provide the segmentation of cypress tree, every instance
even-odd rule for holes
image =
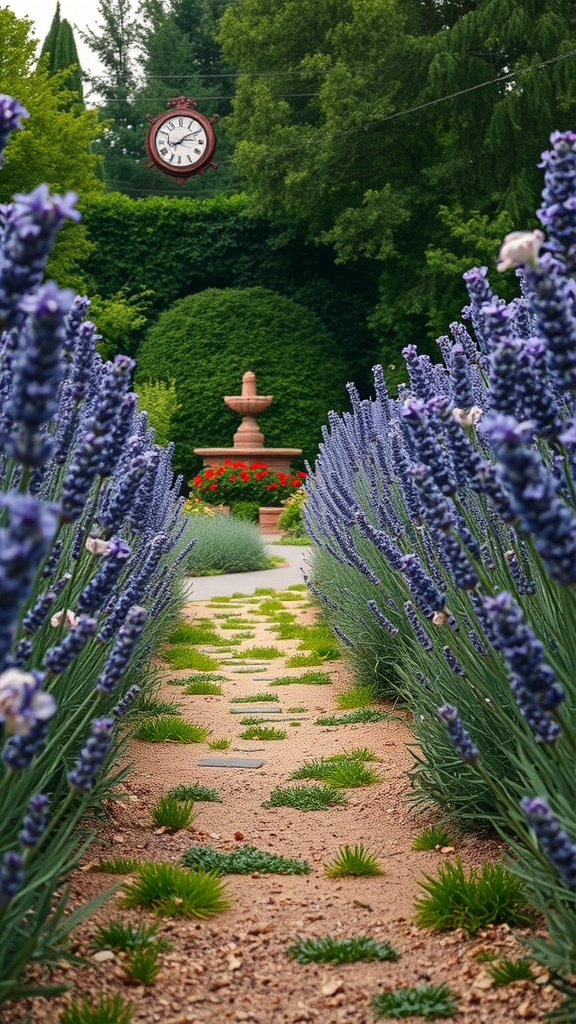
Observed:
[[[60,3],[57,1],[56,10],[50,28],[41,49],[41,58],[47,57],[49,74],[54,75],[67,70],[68,74],[61,79],[63,88],[77,94],[67,105],[67,109],[73,110],[83,106],[83,97],[82,74],[76,45],[73,32],[69,22],[60,18]]]

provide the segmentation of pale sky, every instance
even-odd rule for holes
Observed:
[[[67,19],[73,28],[80,62],[84,71],[98,72],[100,66],[95,55],[83,42],[80,37],[77,28],[84,30],[90,28],[95,30],[101,19],[98,15],[98,0],[60,0],[60,13],[62,19]],[[0,0],[0,7],[9,7],[18,18],[28,17],[34,24],[34,34],[41,44],[48,33],[56,8],[56,0]]]

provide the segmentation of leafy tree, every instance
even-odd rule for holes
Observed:
[[[41,181],[47,182],[52,190],[59,193],[72,190],[83,196],[102,190],[96,171],[99,160],[91,151],[91,143],[98,131],[98,118],[96,112],[84,110],[75,114],[64,108],[73,96],[64,88],[65,72],[50,75],[42,61],[36,66],[35,41],[31,35],[31,23],[26,19],[17,19],[8,8],[0,8],[0,36],[3,42],[0,52],[0,91],[16,97],[26,108],[30,116],[24,123],[24,129],[13,134],[7,147],[4,167],[0,176],[0,201],[8,202],[14,192],[28,192]]]
[[[224,68],[214,36],[215,24],[225,0],[140,0],[137,17],[133,17],[130,0],[99,0],[100,24],[82,34],[83,39],[97,55],[106,73],[90,77],[91,85],[103,99],[100,111],[103,122],[102,134],[98,148],[105,158],[106,187],[136,196],[141,194],[178,195],[182,194],[209,195],[223,188],[229,191],[234,189],[230,147],[218,127],[217,178],[211,169],[204,175],[191,177],[184,187],[155,168],[148,169],[144,143],[148,127],[146,117],[160,112],[171,98],[181,95],[195,98],[201,111],[209,116],[229,112],[230,102],[221,98],[231,91],[229,83],[224,77]]]
[[[540,178],[533,168],[551,130],[574,120],[576,56],[565,56],[576,48],[576,9],[566,0],[370,0],[237,0],[222,15],[220,37],[224,57],[241,72],[229,129],[236,142],[235,165],[248,184],[253,209],[290,232],[333,245],[336,259],[347,263],[364,255],[380,264],[380,300],[370,323],[382,336],[403,344],[455,318],[465,297],[464,289],[449,277],[454,263],[469,262],[488,252],[486,225],[497,218],[523,228],[537,199]],[[473,241],[474,224],[483,231],[483,240]],[[446,273],[439,262],[442,251],[447,255]],[[445,209],[455,214],[447,226]]]
[[[83,105],[82,73],[73,32],[68,20],[60,18],[60,3],[58,2],[50,29],[41,49],[41,58],[46,58],[49,72],[52,76],[59,71],[67,71],[66,77],[61,80],[64,88],[75,94],[76,98],[69,103],[70,109],[74,109],[77,104]]]

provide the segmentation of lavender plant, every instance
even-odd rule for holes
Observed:
[[[515,854],[514,870],[522,877],[532,902],[548,919],[549,937],[530,940],[535,953],[568,997],[556,1020],[572,1020],[576,1011],[576,900],[575,896],[576,784],[574,776],[576,685],[573,671],[576,565],[576,292],[572,278],[576,248],[576,133],[555,133],[542,159],[546,182],[538,218],[547,231],[513,232],[502,245],[498,270],[516,269],[522,295],[507,305],[489,287],[486,268],[476,268],[464,275],[470,301],[458,323],[438,342],[442,359],[437,365],[410,345],[404,352],[409,382],[394,399],[388,392],[381,367],[374,368],[375,398],[362,400],[350,384],[352,412],[329,416],[316,466],[306,485],[305,522],[315,550],[309,585],[334,630],[348,637],[346,652],[365,681],[377,683],[382,693],[403,698],[413,708],[417,750],[412,777],[415,802],[439,805],[473,827],[499,828]]]
[[[43,280],[46,260],[56,233],[66,219],[78,219],[74,193],[54,197],[43,184],[27,196],[20,195],[0,213],[0,809],[3,826],[0,841],[0,1000],[52,992],[62,986],[26,982],[28,962],[49,965],[66,957],[66,938],[90,905],[67,915],[66,878],[82,851],[76,827],[82,816],[117,784],[125,771],[115,765],[128,733],[126,714],[139,691],[153,679],[147,665],[156,646],[168,633],[182,600],[180,584],[191,543],[187,517],[181,514],[180,483],[170,471],[171,450],[156,445],[144,413],[136,413],[136,396],[129,390],[133,361],[122,355],[105,364],[97,353],[95,326],[84,319],[90,302]],[[0,99],[0,144],[27,114],[15,101],[3,95]]]

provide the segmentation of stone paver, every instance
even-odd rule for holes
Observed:
[[[262,759],[258,759],[225,757],[207,757],[197,761],[197,766],[214,767],[249,768],[259,768],[266,762]]]
[[[245,704],[229,708],[231,714],[253,715],[272,714],[282,714],[282,709],[279,707],[271,707],[267,704],[263,706],[255,704],[254,705]]]

